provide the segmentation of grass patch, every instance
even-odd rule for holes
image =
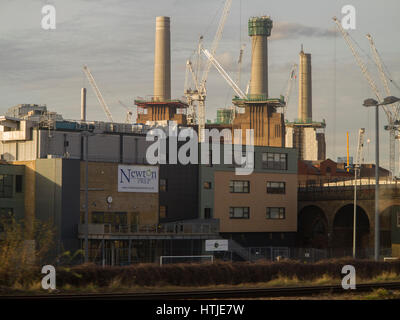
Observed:
[[[390,290],[385,289],[383,288],[378,288],[380,289],[376,289],[372,292],[364,296],[363,295],[363,299],[368,300],[381,300],[394,299],[399,297],[399,294],[394,295],[396,294]]]

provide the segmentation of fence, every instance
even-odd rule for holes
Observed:
[[[331,248],[329,249],[303,248],[275,247],[252,247],[248,248],[244,248],[247,252],[247,258],[240,257],[247,261],[253,262],[289,260],[313,263],[323,260],[337,258],[352,257],[352,248],[342,249]],[[133,256],[128,248],[103,248],[99,246],[99,248],[93,248],[89,250],[90,260],[99,265],[108,265],[121,266],[138,263],[152,263],[157,262],[157,256],[151,247],[146,253],[139,256]],[[357,252],[357,259],[374,259],[374,248],[368,248],[366,249],[359,249]],[[232,251],[216,252],[214,255],[215,259],[227,261],[232,261]],[[391,249],[380,249],[380,259],[391,258]],[[167,262],[171,263],[194,262],[190,259],[182,260],[183,256],[177,256],[180,257]],[[193,258],[193,256],[185,256],[189,258]]]
[[[326,259],[352,257],[352,248],[330,248],[326,249],[308,248],[271,247],[251,247],[246,249],[248,250],[249,261],[259,261],[263,260],[270,261],[277,261],[283,259],[297,260],[304,262],[315,262]],[[374,259],[374,248],[356,249],[356,258],[361,259]],[[391,248],[382,248],[380,251],[380,256],[382,260],[386,257],[391,257],[392,253]]]
[[[217,234],[219,229],[218,224],[216,223],[189,223],[184,222],[180,223],[157,224],[147,225],[139,225],[135,224],[129,225],[101,224],[88,224],[89,234],[103,235],[104,234]],[[78,227],[78,233],[82,235],[85,233],[85,224],[80,224]]]

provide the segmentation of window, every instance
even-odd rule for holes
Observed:
[[[96,224],[103,224],[104,222],[104,212],[92,212],[91,223]]]
[[[139,213],[135,212],[133,213],[131,213],[130,216],[130,220],[132,225],[138,225],[139,223]]]
[[[266,210],[266,218],[269,219],[285,219],[285,208],[281,207],[267,207]]]
[[[160,179],[160,192],[166,192],[167,190],[167,179]]]
[[[231,180],[229,185],[230,193],[249,193],[250,191],[250,182],[248,181],[239,181]]]
[[[16,175],[16,185],[15,189],[16,193],[21,193],[23,189],[23,176],[21,175]]]
[[[397,227],[400,227],[400,212],[397,212]]]
[[[126,225],[128,224],[127,217],[127,213],[125,212],[115,212],[114,217],[114,221],[115,225]]]
[[[112,212],[106,212],[104,215],[104,223],[107,224],[112,224],[114,223],[114,219],[113,214]]]
[[[160,218],[162,219],[163,218],[167,218],[167,206],[160,206],[159,209]]]
[[[203,185],[204,189],[212,189],[212,183],[210,182],[204,182]]]
[[[11,175],[0,175],[0,198],[11,198],[13,195],[13,176]]]
[[[285,153],[263,153],[262,156],[262,165],[264,169],[285,170],[287,170],[287,154]]]
[[[204,208],[204,218],[207,219],[211,219],[212,217],[212,208]]]
[[[275,125],[275,137],[281,137],[281,127],[278,123],[278,125]]]
[[[285,194],[285,182],[274,182],[268,181],[267,184],[267,193],[274,194]]]
[[[230,219],[249,219],[249,211],[250,211],[249,207],[230,207]]]

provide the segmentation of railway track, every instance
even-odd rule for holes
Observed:
[[[382,283],[358,284],[355,290],[344,290],[341,285],[327,285],[319,286],[297,287],[258,288],[251,288],[208,290],[186,291],[153,292],[131,293],[104,293],[82,294],[60,294],[56,293],[40,295],[0,295],[0,300],[40,300],[44,299],[51,300],[139,300],[175,300],[198,299],[224,299],[247,298],[278,297],[291,297],[310,296],[327,293],[335,294],[346,293],[358,293],[371,291],[374,289],[382,288],[390,290],[400,289],[400,282],[388,282]]]

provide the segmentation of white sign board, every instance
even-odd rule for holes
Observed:
[[[205,243],[206,248],[204,249],[207,251],[228,251],[228,240],[222,239],[218,239],[216,240],[206,240]]]
[[[127,192],[150,193],[158,193],[159,173],[159,168],[156,166],[147,166],[125,165],[118,165],[118,192]]]

